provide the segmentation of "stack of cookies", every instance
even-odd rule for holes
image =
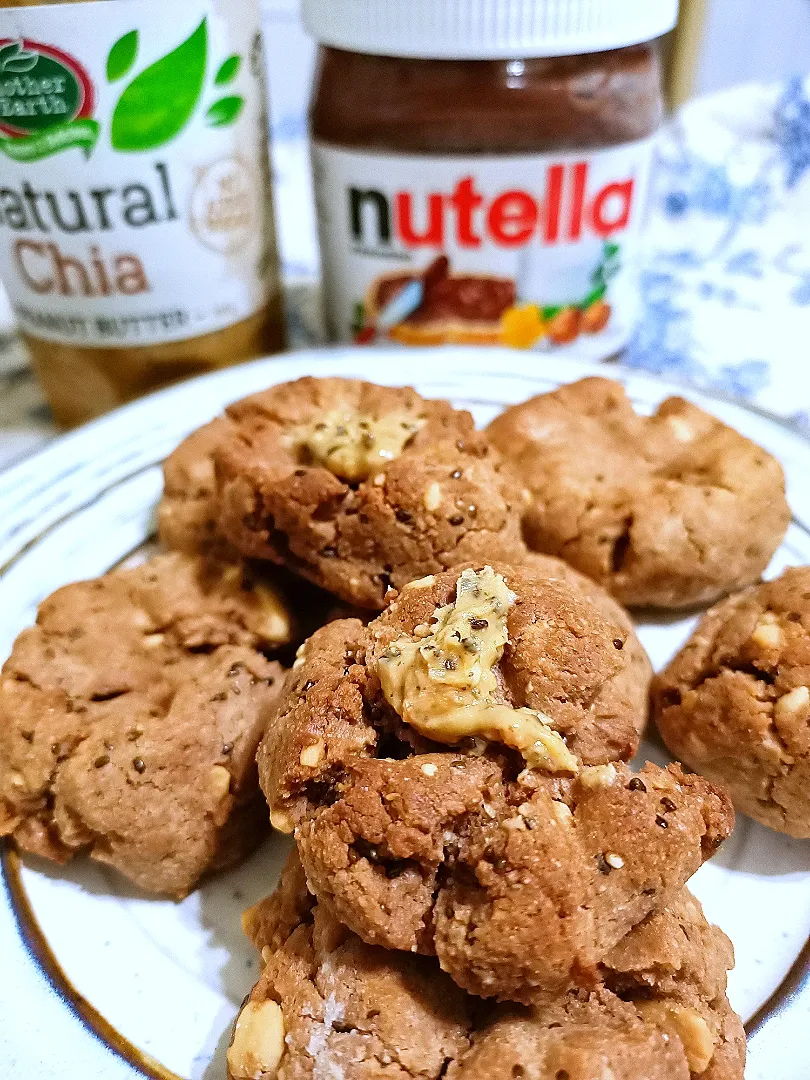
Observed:
[[[724,782],[743,808],[785,831],[810,830],[810,746],[801,743],[810,709],[810,577],[756,586],[790,521],[780,466],[761,449],[680,398],[665,403],[653,417],[638,417],[617,383],[591,379],[508,410],[483,433],[449,403],[359,381],[306,378],[247,398],[186,440],[167,461],[159,532],[166,554],[54,594],[16,644],[0,685],[0,828],[23,848],[59,860],[87,851],[153,892],[182,897],[207,873],[241,857],[259,840],[267,821],[296,842],[277,891],[245,915],[245,930],[262,954],[263,973],[238,1018],[227,1059],[232,1080],[501,1080],[742,1080],[745,1035],[725,996],[732,947],[685,888],[688,880],[731,832],[734,814]],[[648,717],[651,669],[624,606],[689,608],[749,587],[711,613],[683,654],[655,681],[653,699],[663,735],[694,769],[630,768]]]

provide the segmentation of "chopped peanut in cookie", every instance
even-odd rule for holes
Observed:
[[[677,1036],[682,1042],[690,1071],[694,1075],[699,1075],[707,1070],[714,1054],[714,1037],[706,1021],[696,1009],[671,1001],[649,1001],[638,1003],[637,1008],[643,1018],[652,1022],[665,1031],[669,1030]]]
[[[248,1002],[242,1010],[235,1027],[233,1040],[227,1052],[228,1069],[234,1080],[254,1080],[254,1078],[275,1076],[284,1051],[284,1020],[282,1010],[278,1003],[270,999],[260,1002]]]
[[[472,415],[441,400],[426,400],[408,387],[383,387],[358,380],[307,378],[276,386],[228,407],[223,435],[212,452],[216,529],[241,556],[278,563],[352,605],[383,611],[389,588],[400,589],[411,580],[475,562],[515,562],[525,551],[520,528],[520,488],[501,474],[501,458],[476,428]],[[205,506],[174,507],[189,514],[191,527],[201,516],[206,524]]]
[[[577,760],[542,713],[525,708],[517,709],[499,700],[499,687],[495,668],[508,641],[507,617],[515,599],[504,578],[488,566],[479,571],[467,569],[459,576],[454,603],[435,609],[433,627],[417,627],[417,637],[403,636],[378,659],[377,670],[386,700],[405,722],[424,736],[442,743],[454,744],[464,738],[477,736],[504,743],[520,751],[529,766],[554,772],[577,773]]]
[[[388,951],[362,941],[309,893],[303,868],[293,854],[275,893],[255,906],[245,919],[245,931],[262,958],[262,972],[238,1020],[229,1059],[229,1080],[480,1080],[698,1080],[743,1080],[746,1040],[740,1019],[731,1011],[726,994],[727,970],[733,963],[732,947],[719,928],[710,926],[696,900],[684,889],[672,896],[668,905],[630,929],[588,985],[563,986],[527,1006],[482,1002],[455,987],[435,957]],[[276,1068],[266,1067],[273,1054],[256,1053],[263,1031],[273,1031],[276,1012],[284,1012],[284,1049]],[[268,1023],[246,1039],[266,1006],[270,1007]]]
[[[244,610],[243,619],[247,629],[269,645],[281,645],[288,644],[294,636],[290,611],[279,588],[269,581],[259,583],[252,580],[243,563],[228,565],[222,572],[223,595],[228,595],[227,591],[240,590],[237,594],[243,603]]]
[[[425,420],[404,411],[387,413],[377,418],[343,407],[328,412],[314,423],[301,428],[292,436],[294,442],[309,464],[318,464],[328,469],[339,478],[351,483],[366,480],[378,469],[399,456],[412,437],[424,426]]]

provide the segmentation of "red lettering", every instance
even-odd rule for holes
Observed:
[[[93,245],[90,249],[90,262],[95,272],[97,285],[100,295],[105,296],[113,295],[106,269],[102,260],[99,248]]]
[[[527,193],[516,189],[499,195],[491,204],[487,218],[489,231],[495,242],[507,247],[517,247],[526,243],[535,231],[539,216],[539,210],[535,200]]]
[[[76,258],[63,254],[57,246],[51,243],[47,245],[55,272],[57,291],[64,296],[72,296],[77,295],[73,289],[67,271],[71,271],[78,283],[78,287],[84,296],[93,296],[94,292],[89,275],[84,265]]]
[[[111,296],[117,292],[124,295],[133,295],[150,291],[150,285],[140,260],[135,254],[127,253],[110,256],[110,266],[105,265],[100,249],[94,245],[89,248],[86,264],[80,257],[65,255],[55,243],[42,243],[27,239],[18,239],[14,246],[14,255],[21,277],[32,291],[40,295],[56,293],[66,296]]]
[[[482,243],[481,237],[474,232],[473,214],[483,203],[483,197],[475,190],[473,177],[469,176],[459,181],[453,194],[450,198],[450,202],[456,212],[456,233],[459,246],[470,248],[479,248]]]
[[[560,236],[560,224],[564,175],[564,165],[554,165],[549,168],[547,178],[547,197],[545,217],[545,239],[548,244],[556,243]]]
[[[447,241],[455,242],[460,249],[480,248],[487,242],[506,248],[518,248],[530,242],[535,234],[545,244],[578,243],[587,232],[604,240],[628,228],[633,208],[635,180],[611,182],[589,199],[590,164],[587,160],[569,164],[553,164],[547,168],[544,203],[530,191],[512,189],[498,193],[490,201],[476,186],[476,179],[472,174],[462,177],[449,193],[400,191],[393,196],[393,223],[395,235],[406,248],[426,247],[441,251]],[[82,269],[71,259],[59,258],[53,252],[56,281],[51,286],[61,289],[66,269],[75,275]],[[102,293],[107,288],[103,273],[96,267]],[[45,255],[46,247],[32,243],[32,250]],[[147,287],[142,278],[132,290],[139,291]],[[445,218],[448,210],[455,219],[446,224]]]
[[[432,193],[427,196],[427,222],[423,233],[416,233],[413,220],[413,195],[409,192],[398,192],[395,199],[396,218],[398,235],[406,247],[430,246],[440,248],[444,246],[444,225],[443,196],[438,193]]]
[[[627,228],[632,210],[634,186],[634,179],[618,182],[607,185],[596,197],[591,212],[592,226],[597,235],[605,240],[615,233]]]
[[[115,271],[116,277],[115,282],[118,289],[123,295],[135,295],[140,293],[149,292],[150,287],[142,264],[139,258],[133,254],[122,254],[115,257]]]
[[[570,219],[568,233],[568,239],[572,241],[580,240],[582,234],[584,215],[585,196],[588,172],[588,163],[580,162],[573,167],[573,187]]]
[[[33,291],[38,294],[45,294],[52,290],[54,283],[52,278],[37,279],[31,274],[26,266],[25,253],[29,252],[38,257],[45,257],[44,245],[35,241],[24,239],[18,239],[14,245],[14,253],[18,268],[22,278]]]

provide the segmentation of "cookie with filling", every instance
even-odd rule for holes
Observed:
[[[301,649],[258,757],[261,779],[276,827],[294,832],[311,887],[325,906],[370,944],[437,955],[458,984],[477,994],[520,1000],[584,977],[619,938],[682,885],[731,830],[731,811],[724,797],[700,779],[650,766],[637,777],[619,762],[634,753],[643,719],[633,711],[633,697],[616,691],[632,660],[625,630],[605,618],[563,575],[551,578],[530,567],[487,567],[456,570],[409,584],[367,628],[351,619],[320,629]]]
[[[263,392],[229,407],[214,452],[218,506],[218,528],[242,555],[280,563],[351,604],[374,610],[382,610],[389,587],[399,588],[410,580],[479,558],[507,560],[524,550],[520,534],[521,490],[502,474],[499,456],[475,429],[471,415],[442,401],[426,401],[410,388],[388,388],[356,380],[304,378]]]

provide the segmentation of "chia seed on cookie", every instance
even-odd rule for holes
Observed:
[[[408,584],[368,628],[350,620],[321,629],[303,646],[259,755],[260,776],[276,827],[294,831],[310,885],[323,904],[368,943],[436,955],[458,984],[477,994],[521,1001],[564,986],[589,971],[623,934],[680,888],[731,829],[730,807],[703,780],[649,766],[640,779],[612,759],[634,753],[643,719],[632,708],[633,697],[614,692],[627,673],[626,631],[602,616],[578,585],[542,575],[536,567],[464,568]]]

